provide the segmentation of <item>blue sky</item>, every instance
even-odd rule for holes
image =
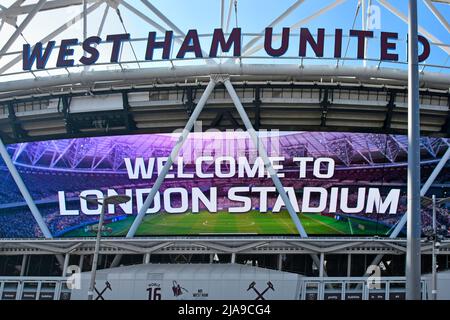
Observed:
[[[214,28],[220,27],[220,12],[221,0],[150,0],[155,6],[184,32],[190,29],[197,29],[200,33],[207,34],[212,33]],[[242,33],[256,33],[260,32],[274,19],[295,2],[295,0],[238,0],[237,13],[238,26],[242,28]],[[317,18],[302,26],[310,28],[313,34],[317,28],[325,28],[328,35],[332,34],[335,28],[343,28],[345,34],[351,29],[355,14],[358,0],[347,0],[342,4]],[[33,43],[37,41],[70,18],[81,12],[81,5],[64,9],[57,15],[52,12],[44,12],[39,14],[25,31],[24,35],[28,42]],[[407,25],[394,15],[383,7],[377,1],[373,0],[373,4],[379,6],[381,10],[381,30],[375,30],[376,37],[379,31],[391,31],[399,33],[398,51],[401,60],[406,61],[405,50],[405,41],[407,34]],[[334,2],[334,0],[307,0],[275,27],[276,32],[280,32],[282,27],[288,27],[305,18],[322,8]],[[422,0],[418,0],[420,24],[443,43],[450,44],[450,35],[427,8]],[[126,28],[133,38],[141,37],[145,38],[149,31],[156,30],[122,5],[118,7],[124,19]],[[449,55],[438,47],[432,45],[432,54],[426,63],[450,66]],[[116,13],[110,10],[108,16],[105,29],[102,35],[124,32]],[[88,16],[88,35],[95,35],[102,17],[104,5]],[[83,25],[79,22],[63,34],[55,38],[55,40],[74,37],[81,38]],[[159,23],[165,25],[139,0],[125,0],[137,9]],[[379,39],[369,40],[369,58],[379,58]],[[407,15],[407,0],[388,0],[392,5]],[[434,4],[449,22],[450,20],[450,5],[440,4]],[[0,45],[5,42],[13,31],[12,27],[6,26],[1,30]],[[296,45],[297,37],[292,37],[290,49],[286,55],[295,58],[298,50]],[[145,48],[145,41],[133,44],[138,56],[142,58]],[[350,40],[348,57],[352,58],[356,57],[356,39]],[[133,60],[133,53],[129,44],[124,46],[123,59]],[[361,29],[361,10],[356,18],[355,29]],[[23,43],[22,38],[10,49],[20,51]],[[331,56],[332,43],[326,42],[326,55]],[[208,37],[201,41],[205,51],[209,51]],[[236,27],[234,8],[229,27]],[[0,4],[7,6],[12,4],[14,0],[0,0]],[[228,12],[229,0],[225,0],[225,11]],[[265,52],[261,50],[255,55],[264,56]],[[25,4],[34,3],[38,0],[27,0]],[[244,37],[244,44],[251,37]],[[315,61],[310,63],[325,63],[322,61]],[[344,49],[348,41],[344,40]],[[285,63],[291,63],[296,60],[290,60]],[[18,23],[25,18],[21,16]],[[299,32],[293,29],[293,33]]]
[[[213,28],[220,27],[220,0],[194,0],[190,1],[168,0],[155,0],[151,2],[170,19],[175,22],[182,30],[197,29],[202,33],[210,33]],[[238,24],[244,32],[260,32],[274,19],[295,2],[294,0],[273,1],[269,0],[238,0]],[[335,28],[341,28],[345,30],[351,29],[355,16],[358,0],[349,0],[303,26],[313,29],[324,28],[331,34]],[[450,35],[421,0],[418,0],[419,14],[419,23],[442,42],[450,45]],[[282,27],[289,26],[332,3],[331,0],[307,0],[276,27],[279,32]],[[380,5],[377,1],[373,0],[372,4],[381,7],[381,31],[389,31],[398,32],[402,40],[407,38],[407,25],[393,14]],[[446,62],[448,55],[437,47],[433,47],[430,60],[437,64],[442,64]],[[133,33],[144,31],[139,21],[126,9],[121,9],[126,17],[138,23],[129,27],[134,29]],[[391,4],[407,15],[408,9],[408,0],[390,0]],[[448,21],[450,21],[450,5],[436,4],[436,6]],[[369,55],[375,57],[379,55],[377,41],[373,40],[369,44]],[[356,29],[362,29],[361,12],[360,10],[354,24]],[[150,12],[140,1],[129,1],[145,12]],[[403,47],[398,47],[402,58],[406,60]],[[355,41],[351,41],[349,52],[354,52]],[[233,12],[230,25],[235,26],[235,17]],[[229,1],[225,0],[225,7],[227,13]]]

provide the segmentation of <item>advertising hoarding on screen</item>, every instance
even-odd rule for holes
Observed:
[[[308,235],[358,236],[388,236],[406,210],[407,141],[405,136],[398,135],[330,132],[282,132],[272,131],[259,133],[273,165]],[[117,194],[128,194],[132,200],[123,204],[106,206],[104,236],[125,236],[148,194],[177,140],[178,134],[144,134],[136,135],[68,139],[22,143],[9,145],[8,150],[35,203],[54,237],[87,237],[95,235],[101,207],[87,202],[80,197],[100,198]],[[262,161],[247,134],[241,131],[224,132],[191,133],[138,229],[136,236],[219,235],[298,235],[297,230]],[[25,238],[43,237],[40,230],[4,163],[0,164],[3,178],[0,187],[0,238]],[[423,138],[422,175],[427,177],[445,151],[445,140],[438,138]],[[435,181],[443,197],[449,173],[444,169]],[[431,208],[422,209],[422,218],[425,225],[431,221]],[[438,223],[446,224],[446,210],[441,207],[438,211]]]

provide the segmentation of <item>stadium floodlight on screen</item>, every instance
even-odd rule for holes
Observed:
[[[260,135],[272,162],[308,235],[358,236],[388,236],[406,210],[407,137],[400,135],[329,132],[286,132],[270,131]],[[10,144],[8,148],[23,179],[54,237],[91,237],[95,235],[101,209],[98,204],[87,202],[84,198],[102,198],[118,194],[126,194],[131,198],[127,203],[115,205],[109,204],[106,209],[104,233],[110,236],[125,236],[177,140],[177,134],[143,134],[133,135],[80,138]],[[191,133],[137,231],[136,236],[215,235],[296,235],[297,231],[259,156],[247,133],[237,131]],[[43,237],[5,166],[2,162],[0,168],[7,177],[1,184],[0,203],[0,237],[5,238],[26,238]],[[422,153],[422,172],[430,172],[442,155],[439,149],[435,157]],[[440,175],[444,178],[448,173],[446,168]]]

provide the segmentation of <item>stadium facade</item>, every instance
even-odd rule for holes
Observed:
[[[306,299],[389,300],[405,299],[406,205],[408,146],[408,76],[401,50],[396,58],[378,53],[393,49],[384,34],[385,47],[376,36],[372,40],[340,33],[335,25],[332,37],[315,30],[298,31],[308,22],[350,3],[362,20],[361,31],[369,31],[368,1],[332,1],[290,26],[291,34],[271,34],[279,40],[304,43],[305,54],[298,54],[298,47],[286,45],[284,55],[266,50],[279,42],[267,43],[268,33],[253,34],[242,26],[232,45],[242,45],[241,51],[233,51],[230,43],[218,40],[216,33],[185,33],[149,1],[38,1],[1,7],[0,17],[10,38],[0,50],[0,171],[3,178],[0,185],[0,300],[86,299],[101,206],[91,204],[83,198],[128,194],[132,200],[122,205],[106,205],[95,294],[96,299]],[[449,1],[424,1],[437,27],[446,29],[446,38],[440,40],[426,28],[420,28],[427,59],[420,62],[420,140],[421,196],[447,198],[449,182],[450,84],[449,68],[439,58],[450,56],[448,18],[440,11]],[[149,24],[149,31],[158,31],[150,37],[123,37],[116,52],[100,39],[86,47],[90,14],[97,14],[96,32],[100,37],[109,23],[120,23],[126,31],[127,15]],[[421,212],[423,229],[422,252],[422,299],[431,299],[431,254],[437,250],[426,236],[434,220],[431,203],[424,203]],[[74,10],[70,20],[30,42],[25,39],[33,20],[49,18],[68,8]],[[444,237],[438,242],[438,298],[450,298],[446,283],[450,241]],[[98,47],[96,63],[64,63],[71,54],[63,41],[75,37],[68,31],[79,23],[83,40],[72,42],[78,58]],[[231,36],[230,20],[238,6],[237,1],[220,1],[222,37]],[[378,0],[379,7],[403,23],[407,18],[395,1]],[[436,225],[445,237],[450,223],[446,204],[436,208]],[[280,23],[307,2],[294,0],[269,27],[282,27]],[[217,43],[216,54],[203,55],[204,43]],[[405,43],[400,32],[390,37],[399,49]],[[159,41],[149,60],[148,40]],[[337,55],[336,38],[343,42],[342,54]],[[55,53],[45,58],[48,46],[56,46]],[[141,11],[140,6],[157,17],[160,23]],[[39,47],[33,62],[29,53]],[[347,56],[345,44],[354,51]],[[20,50],[13,49],[17,40]],[[267,55],[256,55],[262,49]]]

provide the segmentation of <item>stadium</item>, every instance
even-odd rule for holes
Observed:
[[[0,300],[235,300],[403,300],[407,298],[408,215],[411,166],[411,131],[408,64],[408,1],[366,0],[287,1],[274,5],[272,1],[240,0],[195,1],[121,0],[1,0],[0,5],[0,185]],[[420,136],[415,143],[419,168],[417,217],[420,221],[419,299],[450,299],[450,252],[448,207],[450,171],[450,2],[446,0],[410,0],[418,5],[418,93]],[[253,8],[260,7],[261,18],[252,19]],[[346,21],[335,21],[338,15],[347,15]],[[193,19],[201,12],[208,12],[203,19]]]

